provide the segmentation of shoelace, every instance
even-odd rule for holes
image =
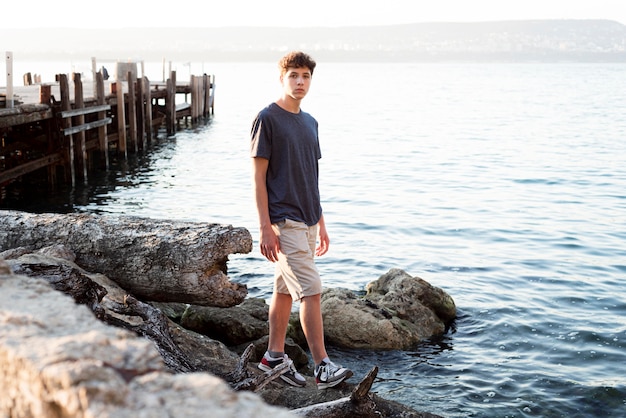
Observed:
[[[331,362],[329,363],[328,364],[328,371],[330,375],[334,375],[336,371],[337,371],[341,368],[340,367]]]
[[[283,362],[287,363],[289,366],[289,370],[295,373],[297,371],[293,363],[293,360],[285,356],[283,360]]]
[[[324,364],[326,365],[321,366],[317,369],[318,373],[325,369],[327,375],[332,376],[336,371],[340,369],[340,367],[336,365],[332,362],[328,362]]]

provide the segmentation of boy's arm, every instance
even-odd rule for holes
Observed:
[[[316,256],[321,256],[328,252],[330,241],[329,236],[327,232],[325,224],[324,215],[322,214],[318,224],[318,245],[316,249]]]
[[[271,262],[277,261],[280,248],[280,244],[278,239],[272,228],[269,213],[269,205],[267,188],[266,183],[266,179],[269,160],[261,157],[255,157],[253,160],[253,178],[255,198],[259,220],[260,234],[259,240],[261,253]]]

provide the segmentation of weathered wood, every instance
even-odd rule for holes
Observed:
[[[20,98],[25,94],[26,105],[18,101],[18,106],[0,109],[0,128],[9,128],[19,125],[37,124],[44,127],[49,146],[45,152],[46,156],[36,161],[16,160],[0,171],[3,182],[13,180],[41,168],[41,163],[52,162],[46,167],[50,184],[56,184],[57,168],[57,153],[68,154],[64,158],[65,180],[75,186],[77,176],[82,177],[86,184],[91,162],[90,151],[97,150],[101,151],[105,167],[109,167],[109,142],[117,141],[117,150],[127,156],[129,135],[133,150],[145,149],[165,120],[169,135],[174,135],[177,128],[177,122],[190,116],[194,122],[208,112],[207,103],[212,101],[212,87],[209,76],[194,77],[194,83],[176,84],[176,71],[172,71],[167,90],[156,84],[152,85],[145,76],[137,80],[135,76],[121,77],[131,79],[128,88],[131,94],[124,95],[125,86],[121,82],[110,84],[112,99],[104,94],[105,83],[101,72],[95,72],[95,59],[91,59],[94,82],[83,85],[80,74],[73,74],[74,84],[70,85],[65,74],[57,74],[58,85],[25,86],[19,90]],[[102,108],[108,100],[117,110],[117,132],[106,127],[114,119],[106,117],[110,108]],[[192,94],[192,104],[186,103],[176,106],[177,94]],[[94,90],[94,100],[85,97],[85,88]],[[97,129],[97,136],[87,135],[87,131]],[[1,94],[0,99],[5,104],[7,95]],[[165,105],[159,105],[158,99],[165,99]],[[40,155],[41,149],[27,155]],[[90,113],[97,113],[97,120],[92,116],[87,119]],[[158,106],[157,112],[153,113],[152,105]],[[65,138],[58,138],[59,131]],[[36,90],[39,96],[33,95]],[[62,110],[59,116],[58,107]]]
[[[140,148],[145,150],[147,148],[147,144],[145,136],[145,93],[145,85],[142,78],[140,78],[135,81],[136,87],[136,124],[138,141],[140,145]]]
[[[128,126],[130,137],[131,144],[135,153],[139,152],[138,151],[138,141],[136,109],[137,98],[136,95],[136,72],[129,71],[127,75],[128,95]]]
[[[123,91],[123,84],[119,79],[115,84],[115,92],[117,105],[118,145],[118,152],[123,153],[125,158],[127,158],[126,124],[124,92]]]
[[[81,115],[85,115],[89,114],[96,113],[103,111],[110,110],[111,106],[106,104],[100,105],[73,109],[62,111],[58,113],[59,117],[64,118],[73,117]]]
[[[76,134],[76,138],[78,142],[78,155],[79,167],[82,168],[82,177],[85,184],[88,182],[88,159],[86,145],[85,130],[79,130]],[[75,96],[74,97],[75,109],[84,109],[83,85],[80,73],[73,73],[74,87]],[[79,126],[83,125],[85,121],[85,115],[81,114],[76,116],[74,125]]]
[[[210,88],[209,92],[210,92],[208,97],[210,109],[211,109],[211,115],[215,114],[214,113],[215,93],[216,83],[215,79],[215,75],[211,76],[207,76],[209,77],[209,81]]]
[[[105,161],[105,168],[109,169],[109,162],[108,141],[106,124],[98,127],[98,139],[99,149]],[[104,77],[101,71],[96,73],[96,99],[97,107],[105,105],[104,82]],[[108,119],[110,121],[111,119],[106,117],[106,111],[110,109],[110,104],[108,109],[99,109],[97,117],[100,120]]]
[[[27,105],[22,105],[9,109],[0,108],[0,128],[5,128],[17,125],[34,123],[49,119],[53,116],[52,110],[49,106],[40,104],[29,104]]]
[[[226,264],[229,254],[246,253],[252,251],[252,237],[246,229],[226,225],[158,220],[124,216],[102,216],[87,214],[32,214],[14,211],[0,211],[0,251],[19,247],[40,248],[55,244],[63,244],[76,253],[77,263],[89,271],[103,273],[131,294],[146,301],[158,301],[181,302],[207,306],[234,306],[240,304],[248,293],[245,285],[230,282],[226,272]]]
[[[378,367],[374,366],[366,376],[357,386],[353,391],[350,397],[350,400],[355,403],[359,403],[365,401],[369,392],[370,391],[378,372]]]
[[[175,115],[176,110],[175,99],[175,85],[176,81],[174,77],[176,72],[172,71],[171,74],[166,83],[165,113],[166,113],[165,120],[167,135],[172,136],[175,132],[175,118],[172,116]]]
[[[165,128],[168,136],[174,135],[175,128],[174,125],[174,120],[172,116],[176,111],[176,105],[172,99],[174,96],[175,98],[173,82],[171,78],[168,78],[166,83],[165,92]]]
[[[152,119],[152,92],[150,88],[150,82],[148,78],[144,77],[143,79],[145,95],[145,127],[146,137],[149,143],[151,141],[153,136]]]
[[[186,372],[195,371],[190,361],[173,340],[169,331],[168,318],[158,309],[137,299],[130,295],[126,295],[123,303],[111,302],[108,307],[113,310],[114,313],[123,315],[140,317],[142,321],[136,324],[125,321],[117,316],[109,314],[105,311],[103,319],[106,323],[131,330],[155,342],[158,350],[168,367],[175,372]]]
[[[63,129],[63,135],[67,136],[82,132],[96,128],[105,126],[111,123],[112,119],[107,117],[107,118],[100,120],[87,123],[77,126],[73,126],[69,128]]]
[[[51,284],[54,289],[72,296],[77,303],[86,305],[93,311],[97,318],[104,319],[104,309],[100,306],[100,302],[107,292],[105,288],[94,282],[78,269],[66,264],[46,264],[37,262],[35,258],[35,261],[29,262],[24,261],[18,264],[12,264],[12,270],[14,273],[33,277],[43,278]]]
[[[10,169],[1,171],[0,174],[0,183],[2,183],[47,166],[60,163],[64,160],[65,156],[60,153],[54,153],[56,154],[51,154],[36,160],[33,160]]]
[[[394,418],[441,418],[440,416],[428,413],[419,412],[398,403],[381,398],[370,392],[372,386],[378,371],[378,367],[374,366],[357,386],[353,390],[350,396],[327,402],[314,404],[301,408],[291,410],[295,415],[304,416],[310,418],[381,418],[385,417]]]
[[[203,111],[203,115],[205,118],[212,114],[212,109],[211,111],[212,103],[212,99],[213,85],[211,81],[211,77],[205,73],[203,76],[204,92],[203,101],[204,99]]]
[[[111,288],[111,293],[106,287],[109,281],[101,277],[102,285],[90,277],[88,273],[70,261],[56,257],[43,254],[22,254],[25,250],[15,252],[8,261],[13,273],[46,280],[53,288],[72,297],[76,303],[85,305],[103,322],[132,331],[154,342],[159,353],[170,370],[180,373],[194,371],[194,368],[186,355],[174,342],[169,330],[169,320],[162,311],[129,295],[121,295],[118,289]],[[102,303],[104,296],[108,296],[106,304]],[[60,246],[56,246],[62,250],[67,250]]]
[[[377,411],[376,403],[368,395],[378,371],[378,367],[374,366],[361,382],[355,387],[349,397],[296,409],[292,411],[297,415],[305,416],[311,418],[317,417],[324,418],[379,417],[382,415]]]
[[[197,77],[194,75],[192,75],[189,84],[191,88],[191,122],[196,123],[202,114],[202,105],[204,104],[204,100],[201,100],[204,96],[203,86],[201,77]]]
[[[41,84],[39,88],[40,88],[40,96],[39,100],[40,104],[50,105],[51,101],[51,86],[48,84]]]
[[[261,391],[265,386],[285,373],[289,370],[289,366],[286,362],[278,366],[273,369],[262,374],[252,374],[248,366],[250,357],[254,349],[254,345],[250,344],[243,353],[235,369],[230,373],[226,375],[225,380],[236,390],[240,391],[244,390],[249,391]]]
[[[8,50],[5,54],[6,76],[6,97],[5,108],[14,108],[13,85],[13,52]]]
[[[99,105],[86,108],[79,108],[58,112],[59,117],[66,118],[96,113],[103,118],[101,119],[87,123],[84,123],[84,117],[82,124],[63,129],[63,134],[66,136],[100,127],[104,127],[112,122],[112,118],[106,117],[106,110],[110,110],[110,105]]]
[[[59,85],[61,98],[61,107],[62,111],[69,111],[71,108],[68,79],[66,74],[59,74],[57,77],[59,81]],[[74,161],[74,142],[70,136],[69,138],[65,139],[68,145],[68,164],[70,169],[71,185],[75,186],[76,179]],[[62,122],[62,128],[66,129],[71,127],[71,118],[65,118]]]

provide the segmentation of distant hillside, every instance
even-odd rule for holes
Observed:
[[[289,28],[230,27],[220,28],[162,28],[106,30],[86,29],[8,30],[0,28],[0,38],[5,49],[24,59],[82,59],[94,56],[106,60],[127,59],[199,61],[257,61],[274,60],[285,50],[302,49],[312,53],[318,60],[337,61],[528,61],[557,62],[563,61],[586,62],[626,62],[626,26],[614,21],[604,20],[538,20],[534,21],[509,21],[474,23],[419,23],[402,25],[366,27],[308,28]]]

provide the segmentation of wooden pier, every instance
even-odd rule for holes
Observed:
[[[34,85],[4,89],[16,94],[9,97],[0,89],[0,188],[23,176],[36,174],[53,185],[60,181],[76,184],[77,179],[87,183],[90,170],[96,169],[109,169],[109,153],[117,153],[127,157],[131,153],[146,149],[159,130],[165,130],[167,136],[173,136],[180,127],[180,122],[190,120],[192,124],[212,116],[214,112],[215,77],[209,75],[191,76],[189,82],[176,82],[176,71],[171,71],[166,82],[151,82],[145,77],[137,77],[136,66],[117,81],[106,81],[101,71],[96,73],[95,80],[83,83],[81,74],[58,74],[55,83]],[[25,85],[31,82],[24,76]],[[98,167],[94,167],[94,160],[98,160]],[[185,100],[177,100],[182,94]]]

